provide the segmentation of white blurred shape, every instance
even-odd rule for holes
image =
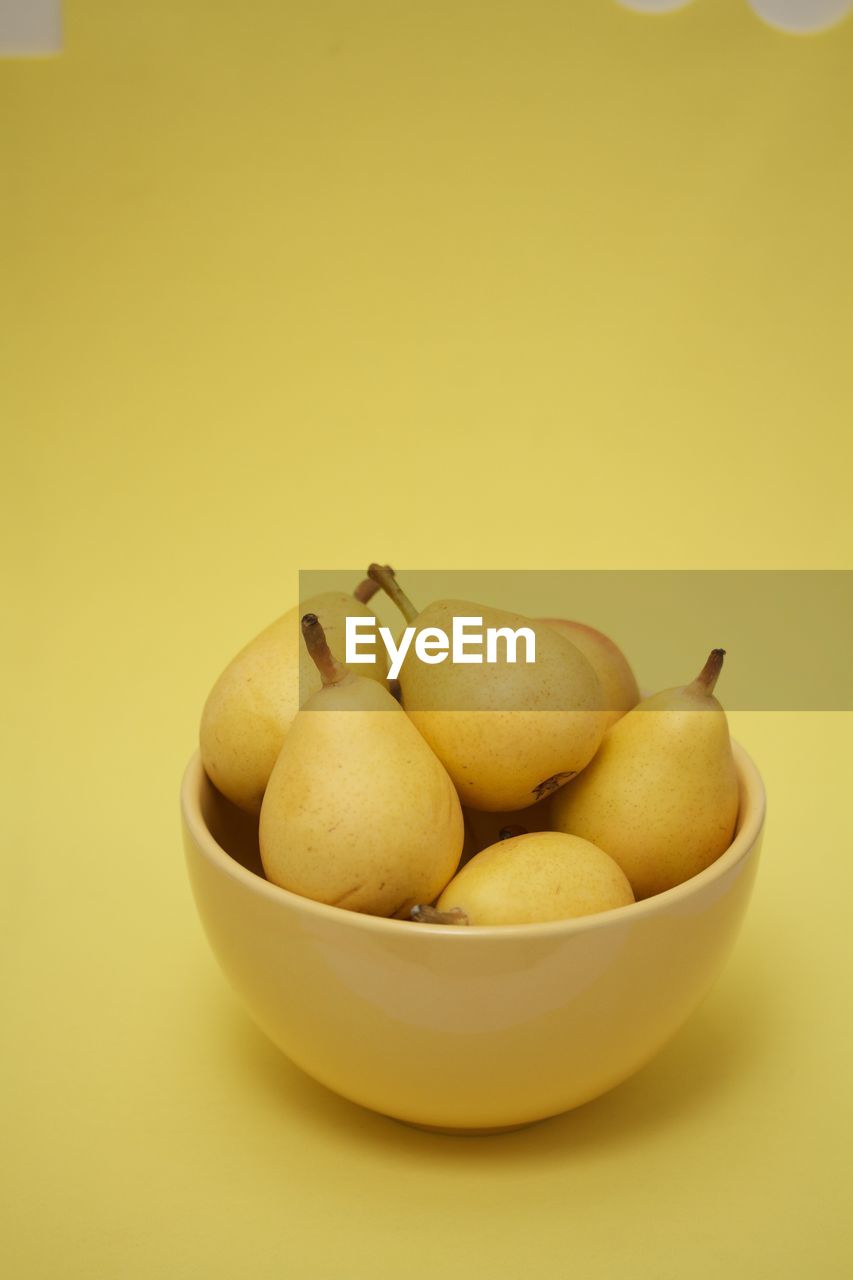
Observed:
[[[61,49],[61,0],[0,0],[0,55],[32,55],[58,53]]]
[[[618,0],[623,7],[642,12],[655,12],[660,13],[672,11],[686,7],[693,0]]]
[[[787,32],[798,33],[823,30],[839,22],[853,10],[853,0],[746,0],[754,12],[769,24]],[[662,13],[685,8],[693,0],[616,0],[623,7],[639,12]]]
[[[853,8],[850,0],[747,0],[751,8],[766,22],[783,30],[791,32],[804,32],[822,30],[842,20]]]

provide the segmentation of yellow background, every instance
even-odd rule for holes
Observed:
[[[799,40],[762,26],[739,0],[702,0],[678,15],[643,19],[601,1],[331,0],[310,4],[68,0],[62,57],[0,64],[3,515],[9,574],[4,596],[3,1111],[3,1209],[14,1277],[463,1277],[839,1277],[849,1269],[850,716],[737,714],[733,727],[765,773],[771,812],[756,896],[737,950],[713,994],[668,1051],[628,1084],[576,1113],[503,1138],[455,1139],[418,1133],[342,1102],[292,1069],[245,1019],[207,953],[186,884],[178,835],[177,787],[207,688],[233,651],[294,599],[297,570],[390,560],[396,567],[851,568],[850,470],[853,177],[853,25]]]

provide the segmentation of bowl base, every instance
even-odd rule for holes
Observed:
[[[452,1136],[469,1137],[489,1136],[521,1130],[543,1122],[540,1120],[533,1120],[516,1124],[490,1127],[462,1127],[433,1125],[404,1120],[397,1117],[389,1117],[401,1124],[421,1131]]]

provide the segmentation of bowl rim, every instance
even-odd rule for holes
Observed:
[[[197,848],[211,865],[256,894],[320,920],[380,934],[390,932],[395,937],[440,935],[446,937],[553,939],[616,925],[659,913],[686,901],[725,876],[751,852],[763,828],[766,812],[766,796],[763,780],[753,760],[737,741],[731,740],[742,803],[736,834],[731,844],[711,865],[679,885],[634,903],[585,916],[535,923],[451,927],[370,915],[314,901],[272,883],[242,865],[217,843],[204,820],[200,800],[202,783],[213,786],[204,772],[198,748],[191,756],[183,775],[180,794],[182,819]]]

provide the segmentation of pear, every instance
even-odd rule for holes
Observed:
[[[279,886],[316,901],[350,910],[385,916],[406,914],[414,903],[433,900],[456,871],[463,844],[463,820],[459,801],[447,772],[382,683],[353,674],[332,656],[317,617],[309,613],[301,621],[306,644],[321,676],[323,685],[297,712],[271,774],[261,809],[259,834],[261,858],[267,878]]]
[[[548,830],[550,826],[550,795],[525,809],[513,811],[499,811],[491,812],[462,807],[465,826],[465,842],[462,858],[464,863],[477,853],[501,840],[528,833]]]
[[[556,830],[581,836],[600,846],[620,864],[638,898],[645,898],[679,884],[710,865],[731,844],[738,812],[738,785],[725,712],[713,693],[726,651],[715,648],[697,679],[685,687],[666,690],[640,702],[609,729],[595,758],[582,775],[554,797],[551,807],[551,826]]]
[[[606,713],[606,728],[610,726],[639,701],[640,695],[636,678],[624,654],[611,638],[595,628],[580,622],[569,620],[545,618],[537,620],[546,623],[564,634],[585,656],[595,671],[602,689],[602,704]]]
[[[372,564],[368,572],[394,601],[417,632],[435,628],[450,636],[454,617],[481,617],[483,628],[528,628],[535,634],[535,663],[508,662],[506,646],[498,646],[497,662],[468,665],[451,661],[450,655],[438,665],[421,662],[411,644],[399,674],[403,708],[450,773],[463,805],[474,809],[511,812],[531,806],[576,775],[592,758],[605,731],[599,682],[589,662],[567,638],[550,627],[517,614],[459,600],[437,600],[419,614],[388,569]]]
[[[202,713],[199,738],[202,763],[210,780],[222,794],[246,812],[258,814],[268,779],[300,702],[321,687],[321,679],[300,638],[300,617],[308,612],[318,615],[333,643],[342,645],[346,616],[373,616],[366,603],[378,588],[369,580],[358,587],[353,595],[325,592],[288,611],[259,634],[229,663],[210,691]],[[375,665],[359,667],[371,679],[383,681],[387,675],[387,663],[381,656]]]
[[[634,896],[627,878],[612,858],[585,839],[556,832],[534,832],[506,839],[481,851],[458,872],[440,895],[435,909],[447,919],[415,913],[412,918],[439,923],[466,923],[474,925],[504,925],[543,922],[593,914],[633,903]]]

